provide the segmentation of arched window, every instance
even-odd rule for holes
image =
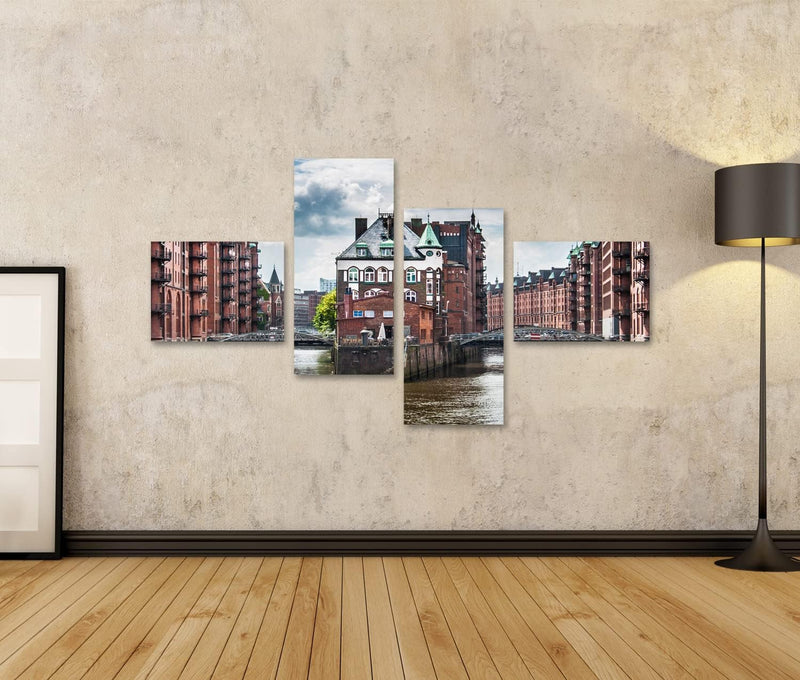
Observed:
[[[375,271],[372,267],[365,268],[364,277],[364,282],[375,282]]]
[[[416,302],[417,298],[417,294],[415,291],[408,289],[407,288],[404,292],[404,297],[406,301],[415,302]]]
[[[417,279],[417,271],[413,267],[406,269],[406,283],[416,283]]]
[[[358,282],[358,269],[355,267],[351,267],[348,271],[348,281],[351,282]]]
[[[378,283],[388,283],[388,269],[382,267],[377,270],[377,279]]]
[[[366,298],[370,297],[374,297],[376,294],[374,290],[372,289],[365,291],[364,296]]]
[[[357,300],[359,299],[359,295],[358,291],[354,290],[351,290],[351,294],[352,300]]]

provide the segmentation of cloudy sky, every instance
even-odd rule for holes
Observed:
[[[474,208],[476,219],[480,223],[486,244],[486,278],[487,282],[503,281],[503,245],[504,241],[503,228],[503,210],[494,208],[486,209]],[[469,221],[473,208],[457,209],[431,209],[408,209],[404,211],[405,221],[409,221],[413,218],[418,217],[426,221],[429,214],[431,221]]]
[[[574,246],[576,242],[531,241],[514,242],[514,250],[513,254],[515,275],[524,275],[531,271],[536,271],[542,269],[548,269],[552,267],[566,267],[568,253]]]
[[[294,287],[304,290],[317,290],[320,278],[334,279],[336,272],[334,258],[354,240],[355,217],[366,217],[370,226],[380,212],[392,212],[394,208],[394,176],[393,159],[334,159],[296,159],[294,163],[294,250],[295,254]]]
[[[261,251],[259,255],[259,263],[263,265],[260,275],[266,283],[271,276],[273,265],[275,266],[278,275],[281,281],[285,284],[284,273],[284,246],[283,242],[258,242],[258,247]]]

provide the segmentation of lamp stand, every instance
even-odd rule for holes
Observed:
[[[800,571],[800,562],[784,554],[775,544],[769,532],[767,521],[767,477],[766,454],[766,338],[765,267],[765,239],[761,238],[761,281],[760,304],[760,379],[759,402],[759,517],[755,535],[745,550],[737,556],[716,561],[717,565],[727,568],[750,571],[779,572]]]

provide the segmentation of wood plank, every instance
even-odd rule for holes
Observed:
[[[531,677],[522,659],[483,596],[469,574],[461,559],[449,557],[441,560],[458,592],[478,631],[501,677],[510,680],[520,680]]]
[[[680,601],[692,608],[707,620],[720,632],[726,631],[725,636],[732,641],[738,659],[754,672],[772,672],[774,678],[796,679],[800,673],[800,664],[762,634],[762,628],[753,624],[749,619],[727,601],[709,597],[705,592],[690,579],[675,580],[668,570],[656,569],[637,557],[630,561],[631,567],[667,592],[675,592]],[[709,603],[706,599],[715,599],[714,604]]]
[[[267,557],[262,560],[261,567],[248,594],[245,603],[222,653],[212,676],[214,680],[240,679],[244,676],[258,633],[263,621],[283,559],[279,557]]]
[[[456,680],[469,680],[467,672],[427,573],[420,558],[403,558],[403,564],[434,668],[438,677]]]
[[[305,678],[308,674],[322,567],[322,557],[309,557],[304,558],[289,620],[277,674],[277,680],[287,680],[295,678]]]
[[[181,623],[174,635],[159,656],[149,673],[154,678],[161,680],[176,680],[181,674],[224,596],[229,589],[232,581],[243,564],[243,558],[225,558],[217,571],[213,576],[189,613]]]
[[[400,654],[382,561],[380,557],[364,557],[363,563],[371,662],[373,676],[381,680],[403,680],[404,676]]]
[[[206,680],[210,679],[246,599],[261,564],[262,558],[244,558],[241,565],[199,640],[179,677],[183,680]]]
[[[344,557],[343,562],[341,651],[341,680],[364,680],[372,677],[364,579],[362,557]]]
[[[0,620],[4,619],[13,611],[44,590],[50,588],[50,596],[41,596],[40,601],[46,602],[76,579],[69,580],[66,575],[74,569],[80,569],[84,571],[78,573],[87,573],[89,568],[86,564],[86,559],[76,558],[68,560],[46,563],[50,568],[45,570],[40,574],[38,570],[29,570],[5,585],[2,591],[2,600],[0,604]]]
[[[18,598],[14,596],[7,599],[5,605],[0,606],[0,641],[8,635],[16,628],[45,607],[49,607],[52,602],[68,597],[68,590],[74,587],[80,589],[79,583],[91,573],[102,567],[104,559],[97,560],[85,560],[70,568],[50,570],[42,579],[42,585],[36,582],[24,588],[20,593],[25,593],[25,597]],[[0,643],[0,651],[4,647]]]
[[[289,619],[301,569],[302,558],[284,558],[266,613],[254,645],[244,678],[248,680],[272,680],[276,675]]]
[[[484,558],[483,562],[502,590],[517,609],[527,625],[536,635],[565,677],[570,680],[593,680],[596,676],[559,630],[547,616],[509,570],[500,558]]]
[[[79,558],[66,559],[62,560],[49,560],[30,563],[30,568],[22,571],[10,578],[3,580],[0,586],[0,606],[3,606],[6,599],[17,594],[27,586],[34,582],[40,582],[45,576],[50,571],[61,565],[65,572],[77,565],[82,560]]]
[[[535,678],[558,680],[564,680],[564,676],[554,663],[541,643],[487,569],[480,558],[463,558],[462,562],[477,588],[485,599],[487,605],[500,624],[530,673]]]
[[[398,558],[384,558],[383,563],[402,663],[405,676],[421,680],[437,680],[425,636],[417,612],[402,561]]]
[[[603,558],[594,558],[591,566],[613,584],[621,589],[640,606],[659,618],[663,625],[680,632],[681,638],[727,678],[735,680],[764,680],[763,676],[745,667],[735,653],[735,641],[725,637],[719,638],[721,632],[694,610],[657,588],[628,565],[632,558],[613,558],[610,562]]]
[[[70,655],[51,677],[51,680],[69,680],[73,678],[83,678],[93,664],[107,651],[109,647],[140,613],[153,597],[184,562],[184,558],[165,558],[135,592],[84,642]]]
[[[0,589],[4,586],[30,570],[42,565],[53,564],[50,560],[45,561],[39,560],[0,560]]]
[[[550,570],[584,605],[617,634],[622,641],[653,669],[656,676],[660,675],[666,680],[686,680],[692,678],[691,674],[679,664],[652,638],[628,619],[611,604],[604,599],[588,584],[558,559],[547,559],[546,564]]]
[[[70,626],[56,641],[52,642],[58,632],[51,623],[47,630],[49,635],[35,643],[47,650],[19,676],[20,680],[37,680],[50,677],[75,650],[82,645],[153,572],[162,561],[162,557],[149,559],[139,559],[139,564],[127,574],[95,605],[89,608],[81,607],[79,602],[74,605],[78,610],[79,620]],[[69,623],[66,622],[59,627],[63,629]],[[135,564],[136,560],[129,560],[129,564]]]
[[[471,680],[478,679],[500,680],[502,678],[467,609],[440,558],[423,558],[423,565],[432,585],[463,663]]]
[[[520,558],[502,558],[504,564],[536,603],[580,656],[596,676],[602,680],[614,680],[628,677],[597,641],[586,631],[554,594],[549,591],[524,564]]]
[[[340,658],[342,611],[342,557],[325,557],[323,562],[313,639],[311,650],[311,658],[308,676],[308,680],[339,680],[341,663]]]
[[[705,558],[686,559],[664,558],[657,568],[671,572],[671,580],[686,583],[689,578],[696,586],[691,590],[721,611],[730,611],[732,607],[749,625],[757,628],[761,636],[779,645],[786,653],[800,662],[800,628],[792,618],[796,612],[784,597],[774,597],[768,588],[762,587],[766,580],[760,583],[749,578],[754,573],[764,576],[760,573],[725,569],[720,573],[721,569]],[[645,558],[644,563],[651,563]]]
[[[710,664],[679,636],[680,632],[663,625],[657,616],[652,615],[633,601],[623,590],[612,584],[592,568],[595,558],[576,558],[561,558],[561,562],[570,568],[603,597],[612,604],[640,629],[647,636],[655,640],[679,663],[688,670],[691,675],[699,680],[725,680],[725,676]]]
[[[139,558],[109,560],[107,564],[92,572],[92,576],[103,575],[97,582],[85,579],[81,583],[92,586],[82,592],[78,598],[64,598],[59,605],[54,604],[42,610],[4,639],[2,645],[5,650],[16,649],[0,665],[0,677],[16,678],[36,660],[90,609],[104,598],[143,561]]]
[[[145,636],[135,643],[130,655],[114,676],[102,674],[99,670],[111,661],[102,658],[92,667],[87,675],[92,680],[107,680],[110,676],[117,680],[129,680],[146,677],[176,633],[184,620],[191,611],[206,588],[223,564],[223,558],[216,557],[203,559],[190,578],[183,584],[179,584],[179,590],[169,602],[163,602],[166,606],[156,620],[145,621]],[[129,633],[126,629],[116,642],[121,640],[122,646],[112,645],[114,658],[123,650],[129,648],[125,643]]]

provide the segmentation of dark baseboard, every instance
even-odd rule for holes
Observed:
[[[754,533],[737,531],[276,531],[272,532],[250,531],[64,531],[63,555],[71,556],[275,555],[579,555],[583,556],[670,555],[724,556],[738,554],[746,545]],[[790,554],[800,554],[800,531],[783,531],[772,534],[779,548]]]

